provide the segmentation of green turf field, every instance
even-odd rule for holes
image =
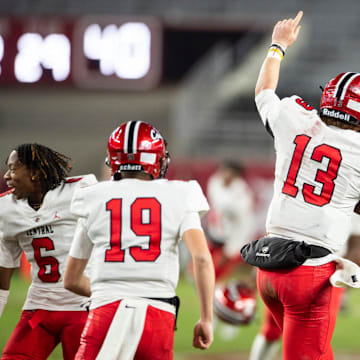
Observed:
[[[178,322],[178,330],[175,336],[175,354],[198,353],[204,354],[204,352],[192,348],[192,330],[193,324],[197,321],[199,312],[195,292],[192,284],[182,279],[179,283],[178,290],[178,294],[181,298],[181,305]],[[347,305],[346,310],[339,314],[333,341],[334,350],[356,353],[360,353],[360,341],[358,340],[360,317],[360,290],[354,289],[348,292]],[[235,329],[235,336],[230,339],[225,340],[222,335],[224,331],[221,323],[216,327],[214,343],[208,353],[246,352],[249,350],[252,340],[260,327],[262,306],[260,305],[254,322],[250,325]],[[0,320],[0,349],[2,350],[15,325],[19,318],[23,302],[26,295],[27,286],[19,276],[15,275],[12,280],[11,289],[9,300],[2,317]],[[58,347],[49,359],[56,360],[62,360],[61,350]]]

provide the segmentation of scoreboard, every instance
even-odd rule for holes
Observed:
[[[47,17],[30,17],[22,18],[0,17],[0,87],[8,85],[41,86],[72,86],[88,89],[100,89],[145,90],[156,86],[161,77],[162,63],[162,28],[157,19],[150,17],[94,16],[85,16],[77,18]]]

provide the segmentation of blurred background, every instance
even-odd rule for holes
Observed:
[[[318,107],[321,91],[319,87],[336,74],[345,71],[359,71],[360,3],[356,0],[342,2],[331,0],[279,0],[275,1],[257,0],[118,0],[0,0],[0,161],[4,164],[11,149],[18,144],[26,142],[37,142],[55,149],[74,159],[72,175],[94,172],[100,180],[104,175],[103,167],[108,136],[120,123],[130,120],[142,120],[154,124],[167,139],[172,157],[168,177],[182,179],[197,178],[206,193],[207,179],[224,159],[242,162],[244,169],[244,177],[253,194],[256,217],[256,234],[261,235],[264,231],[265,214],[272,192],[274,153],[272,140],[263,127],[254,105],[253,94],[258,72],[271,40],[272,27],[277,20],[294,16],[299,9],[305,11],[299,40],[288,51],[283,62],[278,92],[280,96],[298,94],[314,106]],[[249,341],[241,342],[238,336],[231,347],[226,345],[218,349],[236,351],[238,345],[244,352],[251,346]],[[261,322],[258,317],[250,337],[256,333]],[[13,326],[1,321],[0,328]],[[340,341],[340,349],[350,347]]]

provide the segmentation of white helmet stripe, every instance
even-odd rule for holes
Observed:
[[[348,72],[346,73],[343,74],[343,75],[337,83],[335,87],[334,96],[337,96],[339,86],[342,82],[345,77],[350,73]]]
[[[126,125],[124,137],[124,147],[123,149],[124,153],[128,153],[128,146],[129,132],[130,126],[132,122],[128,122]]]
[[[350,77],[346,82],[343,88],[343,90],[341,95],[340,100],[343,100],[346,94],[348,88],[350,84],[353,80],[355,78],[360,75],[359,73],[356,73]]]
[[[138,133],[141,122],[142,121],[136,121],[133,137],[132,149],[133,151],[131,152],[136,153],[137,153],[137,147]]]

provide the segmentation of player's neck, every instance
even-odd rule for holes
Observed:
[[[38,192],[39,193],[35,193],[28,197],[28,204],[35,210],[39,210],[42,205],[45,194]]]
[[[140,172],[130,172],[125,171],[121,172],[121,178],[124,179],[132,179],[147,180],[151,180],[153,179],[151,175],[146,173]]]

